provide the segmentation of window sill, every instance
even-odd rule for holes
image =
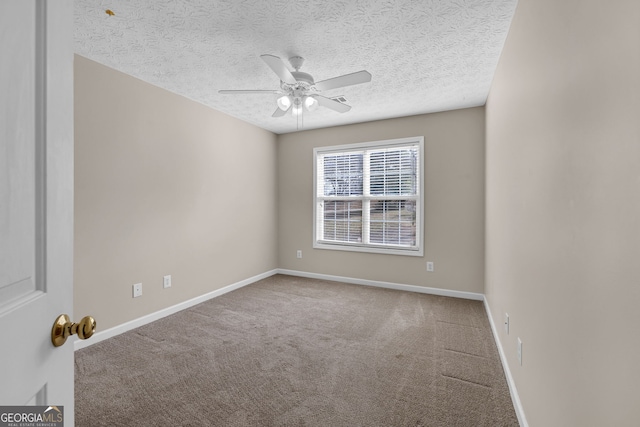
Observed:
[[[396,248],[369,246],[360,246],[356,244],[350,245],[351,244],[339,243],[314,242],[313,248],[318,249],[355,252],[372,253],[389,255],[412,256],[423,256],[423,252],[422,248]]]

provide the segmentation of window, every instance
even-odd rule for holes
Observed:
[[[423,252],[421,239],[422,231],[422,216],[423,137],[399,139],[329,147],[314,148],[314,195],[314,248],[386,253],[421,256]]]

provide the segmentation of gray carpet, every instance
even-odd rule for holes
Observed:
[[[498,426],[518,426],[517,420],[488,321],[481,302],[287,276],[276,275],[76,352],[75,360],[76,426]]]

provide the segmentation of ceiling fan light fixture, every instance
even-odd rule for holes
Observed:
[[[302,107],[303,103],[301,98],[299,97],[295,97],[293,101],[292,112],[293,115],[296,116],[302,114]]]
[[[271,94],[276,97],[277,109],[270,115],[275,118],[281,117],[291,111],[292,116],[297,117],[298,127],[303,122],[302,117],[305,111],[312,112],[316,110],[319,105],[339,113],[344,113],[350,111],[351,107],[345,104],[344,98],[329,98],[318,93],[338,88],[366,83],[371,81],[371,74],[364,70],[327,79],[316,83],[312,75],[299,70],[305,60],[297,55],[288,59],[295,71],[290,71],[290,67],[285,64],[279,57],[268,54],[259,56],[280,80],[280,90],[272,90],[255,89],[247,90],[218,90],[222,94]]]
[[[290,107],[292,103],[291,98],[287,95],[283,95],[277,99],[277,104],[279,108],[283,111],[287,111]]]
[[[304,105],[307,110],[311,112],[317,109],[318,103],[318,102],[314,97],[310,96],[305,96],[304,99]]]

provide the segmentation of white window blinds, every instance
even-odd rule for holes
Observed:
[[[356,250],[417,255],[422,253],[421,241],[422,219],[422,161],[423,137],[416,137],[397,140],[373,142],[346,146],[316,148],[314,152],[315,158],[315,198],[314,221],[315,247],[329,249]]]

